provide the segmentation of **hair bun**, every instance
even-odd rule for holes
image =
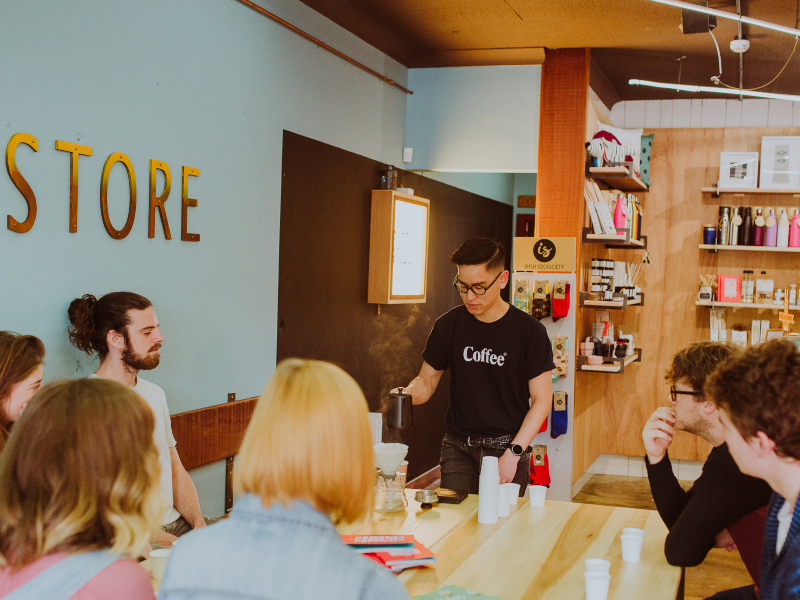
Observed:
[[[74,299],[70,304],[68,310],[68,316],[71,326],[68,332],[70,340],[78,349],[87,352],[92,348],[92,343],[95,329],[93,316],[95,307],[98,299],[89,293],[81,298]]]

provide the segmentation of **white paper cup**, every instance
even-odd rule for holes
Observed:
[[[638,535],[638,536],[643,538],[644,536],[644,531],[643,529],[635,528],[623,528],[622,532],[626,535]]]
[[[532,485],[530,488],[530,503],[532,507],[543,507],[545,503],[547,488],[546,486]]]
[[[622,556],[623,560],[630,562],[639,562],[642,550],[643,537],[635,534],[621,534]]]
[[[481,469],[480,473],[480,477],[495,477],[499,479],[499,471],[498,458],[490,456],[484,456],[482,459]]]
[[[609,585],[611,577],[610,574],[596,571],[587,571],[584,575],[585,579],[586,593],[586,600],[607,600]]]
[[[149,555],[151,562],[152,579],[162,579],[167,561],[170,551],[170,549],[158,549],[150,551]]]
[[[488,524],[495,524],[498,520],[499,482],[499,476],[494,477],[481,475],[479,479],[479,496],[478,519],[479,523]]]
[[[510,514],[510,507],[508,497],[508,489],[504,484],[498,486],[499,493],[498,494],[498,517],[508,517]]]
[[[519,497],[520,484],[511,483],[503,484],[503,486],[507,488],[508,499],[510,505],[515,505],[518,503]]]
[[[586,560],[585,559],[586,571],[589,572],[598,572],[608,574],[610,571],[610,567],[611,563],[605,559],[595,558],[591,558]]]

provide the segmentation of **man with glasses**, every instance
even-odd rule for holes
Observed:
[[[665,377],[670,384],[670,400],[672,408],[660,407],[649,418],[642,433],[646,454],[645,461],[653,499],[659,513],[669,530],[665,545],[665,554],[669,564],[686,567],[700,564],[712,548],[738,549],[746,566],[757,585],[763,543],[765,511],[757,512],[768,504],[771,494],[769,486],[761,480],[743,474],[736,465],[725,442],[725,433],[716,405],[705,393],[706,381],[717,367],[736,352],[735,346],[714,342],[698,342],[676,353]],[[689,432],[702,438],[713,446],[700,476],[688,491],[684,491],[675,475],[667,451],[678,430]],[[752,586],[715,594],[714,599],[744,599],[755,598]]]
[[[530,479],[531,442],[540,428],[550,409],[552,392],[551,373],[554,367],[551,345],[545,328],[532,316],[510,305],[499,296],[509,281],[503,246],[490,239],[474,239],[466,242],[451,256],[451,262],[458,267],[454,285],[464,303],[437,319],[426,344],[421,371],[405,390],[411,394],[415,405],[427,402],[433,394],[445,369],[450,370],[450,403],[446,418],[447,432],[442,444],[441,463],[441,487],[477,493],[483,456],[499,457],[500,483],[520,483],[520,495],[524,494]]]

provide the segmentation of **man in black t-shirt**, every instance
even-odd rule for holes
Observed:
[[[766,511],[758,511],[769,503],[771,495],[770,485],[759,479],[743,474],[734,461],[725,442],[725,433],[716,405],[705,395],[706,381],[718,366],[735,353],[735,346],[715,342],[699,342],[690,345],[674,356],[666,377],[671,386],[670,398],[673,408],[660,407],[649,417],[642,434],[646,454],[645,461],[652,494],[657,509],[669,531],[665,545],[665,556],[671,565],[686,567],[699,565],[713,547],[737,548],[754,581],[758,584]],[[702,473],[689,491],[684,491],[675,475],[667,452],[677,429],[695,434],[714,446],[703,467]],[[716,600],[756,598],[752,586],[719,593],[712,597]]]
[[[487,239],[473,239],[464,243],[450,258],[458,268],[454,284],[464,303],[437,319],[422,356],[424,361],[420,373],[405,390],[412,394],[413,404],[423,404],[432,396],[445,369],[450,369],[450,403],[446,418],[447,432],[442,444],[441,465],[441,487],[477,493],[482,456],[495,456],[499,458],[500,483],[520,483],[520,496],[524,493],[529,482],[531,442],[540,428],[550,409],[552,392],[551,372],[554,368],[551,345],[545,328],[534,318],[500,299],[500,290],[508,284],[509,278],[502,245]]]

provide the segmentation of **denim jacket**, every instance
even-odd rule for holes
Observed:
[[[409,600],[404,587],[389,570],[374,563],[343,544],[329,518],[304,502],[295,502],[293,508],[287,509],[277,504],[265,510],[258,495],[249,494],[239,498],[228,519],[184,535],[171,552],[159,593],[159,600],[265,599],[272,600]]]

